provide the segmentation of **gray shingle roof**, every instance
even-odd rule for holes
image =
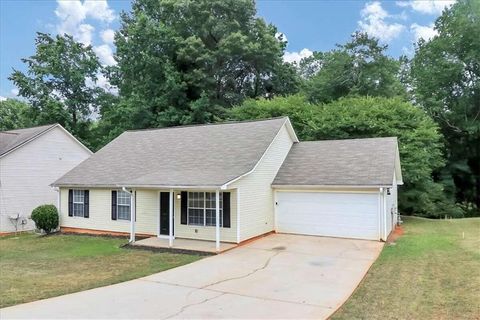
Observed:
[[[53,185],[78,186],[220,186],[233,179],[251,170],[259,160],[288,118],[277,118],[268,120],[178,127],[132,131],[125,132],[96,153],[56,181]]]
[[[272,185],[325,186],[375,186],[392,184],[397,152],[397,138],[370,138],[366,139],[332,140],[304,142],[294,144],[278,173]]]
[[[0,131],[0,157],[18,147],[30,141],[46,131],[47,131],[58,124],[54,124],[52,125],[48,125],[29,128],[19,129],[4,131]]]

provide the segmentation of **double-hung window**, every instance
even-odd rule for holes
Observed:
[[[188,225],[209,226],[216,226],[216,197],[215,192],[188,192],[188,205],[187,209],[188,215]],[[224,194],[220,193],[220,199],[219,203],[220,211],[220,218],[219,225],[222,226],[223,222],[223,195]]]
[[[118,190],[120,191],[117,191],[117,218],[120,220],[130,220],[131,208],[131,202],[130,197],[131,197],[130,193],[126,192],[122,190]]]
[[[84,190],[73,190],[73,216],[80,217],[84,217],[85,207],[85,194]]]

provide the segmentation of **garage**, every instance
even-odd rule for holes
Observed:
[[[294,144],[278,172],[272,184],[275,200],[275,231],[281,233],[373,240],[386,240],[397,221],[397,186],[403,184],[400,163],[397,138],[368,138],[366,139],[354,139],[319,141],[301,142]]]
[[[309,192],[280,192],[277,192],[276,202],[277,208],[277,232],[299,234],[375,240],[380,239],[379,224],[379,193],[373,193]]]

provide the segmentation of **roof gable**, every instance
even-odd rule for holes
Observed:
[[[274,180],[273,185],[280,186],[284,185],[309,186],[376,186],[392,184],[398,156],[397,138],[371,138],[369,139],[355,139],[300,142],[293,146]],[[396,173],[401,172],[399,167]]]
[[[29,128],[9,130],[0,132],[0,157],[1,157],[12,151],[17,148],[33,140],[39,136],[50,130],[54,128],[57,124],[48,125]]]
[[[125,132],[88,159],[56,181],[53,185],[116,186],[189,186],[204,187],[221,186],[225,183],[252,170],[258,162],[287,119],[286,117],[266,120],[177,127],[132,131]]]

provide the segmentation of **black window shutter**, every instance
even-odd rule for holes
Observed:
[[[117,220],[117,191],[113,190],[112,191],[112,199],[111,204],[112,202],[111,219],[113,220]]]
[[[69,189],[68,202],[68,216],[73,216],[73,190],[71,189]]]
[[[223,192],[223,227],[228,228],[230,228],[231,224],[230,213],[230,192]]]
[[[187,212],[188,196],[188,192],[184,191],[182,191],[181,194],[181,224],[187,224]]]
[[[137,192],[135,189],[134,194],[134,200],[135,216],[135,221],[137,221]],[[132,211],[132,208],[131,209]]]
[[[84,218],[89,218],[89,190],[84,190]]]

